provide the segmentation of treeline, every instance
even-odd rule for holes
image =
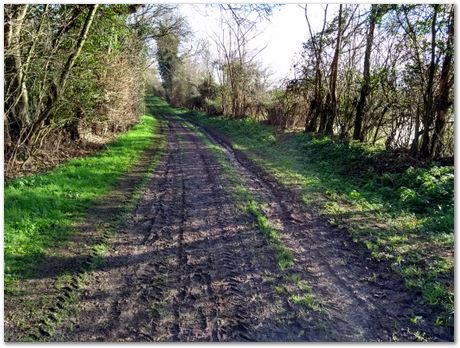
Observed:
[[[384,142],[387,148],[408,148],[413,156],[424,158],[453,154],[453,94],[454,72],[453,66],[454,34],[454,5],[391,5],[375,4],[365,9],[358,5],[340,5],[338,12],[331,21],[324,20],[323,29],[311,36],[304,46],[304,62],[300,67],[299,78],[289,84],[289,88],[306,88],[303,101],[308,109],[305,121],[305,131],[337,135],[371,143]],[[325,18],[329,7],[324,6]],[[305,11],[308,20],[308,6]]]
[[[176,5],[34,5],[4,5],[4,68],[4,94],[5,174],[10,177],[32,163],[51,156],[60,149],[66,150],[96,137],[105,138],[125,130],[136,121],[141,112],[145,87],[164,97],[173,105],[203,110],[210,114],[236,118],[253,117],[282,127],[377,144],[390,149],[402,149],[413,157],[424,159],[454,156],[453,100],[454,68],[454,5],[420,5],[308,5],[304,7],[309,39],[303,44],[301,58],[294,67],[295,78],[285,81],[282,87],[273,88],[269,82],[269,74],[258,61],[259,50],[253,44],[260,31],[260,24],[265,22],[277,6],[260,4],[218,5],[205,5],[219,20],[218,30],[206,41],[197,41]],[[323,13],[322,27],[317,31],[310,25],[312,6],[321,6]]]
[[[268,75],[257,62],[258,51],[250,50],[251,42],[257,35],[257,23],[270,16],[273,5],[220,5],[220,30],[211,39],[218,52],[213,56],[205,45],[202,49],[200,64],[178,54],[178,44],[188,39],[177,32],[163,38],[157,53],[163,89],[159,90],[173,105],[199,109],[233,118],[255,117],[285,128],[301,128],[308,132],[340,137],[368,143],[384,145],[387,149],[399,149],[416,158],[425,159],[454,156],[453,100],[454,68],[454,5],[395,5],[375,4],[371,6],[347,4],[343,5],[322,5],[323,19],[320,30],[315,31],[310,22],[312,5],[304,6],[309,38],[303,45],[302,57],[294,67],[296,77],[285,82],[282,88],[272,89],[267,82]]]
[[[238,118],[251,117],[266,118],[266,106],[269,102],[271,94],[266,71],[262,69],[256,58],[260,51],[251,48],[251,43],[258,34],[257,25],[269,17],[275,5],[253,4],[231,5],[227,4],[215,5],[209,4],[205,9],[210,10],[219,22],[219,31],[212,34],[208,41],[195,41],[184,19],[180,28],[157,39],[156,59],[158,63],[158,70],[161,80],[155,80],[154,73],[150,81],[155,93],[163,97],[174,106],[179,106],[203,110],[210,114]],[[192,41],[196,46],[184,51],[183,46]]]
[[[125,130],[138,120],[143,103],[145,84],[145,71],[149,64],[149,42],[159,35],[158,28],[163,21],[168,21],[175,7],[167,5],[33,5],[4,5],[4,53],[4,94],[5,174],[10,177],[32,162],[55,155],[59,148],[63,148],[65,152],[77,144],[96,137],[107,138],[111,135]]]

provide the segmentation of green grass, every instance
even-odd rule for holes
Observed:
[[[29,276],[33,271],[34,267],[46,253],[47,249],[64,241],[72,232],[72,226],[78,219],[83,217],[88,208],[92,206],[105,194],[110,190],[118,179],[136,164],[144,150],[152,143],[157,122],[152,116],[142,116],[140,122],[129,131],[121,136],[104,150],[93,156],[74,159],[48,172],[19,178],[8,182],[5,186],[4,198],[5,230],[4,242],[5,268],[5,286],[7,290],[14,280]]]
[[[316,301],[311,288],[306,282],[302,280],[298,274],[293,274],[288,276],[287,277],[287,284],[286,288],[288,293],[291,293],[290,299],[294,304],[305,307],[309,309],[317,310],[318,309]]]
[[[283,294],[288,295],[290,301],[299,307],[317,311],[321,310],[317,303],[312,289],[305,281],[301,279],[300,275],[296,274],[292,274],[284,277],[285,279],[285,283],[274,288],[277,294]]]
[[[219,117],[210,117],[202,113],[179,110],[182,115],[214,129],[230,137],[235,148],[244,151],[254,160],[266,168],[280,181],[290,187],[301,188],[305,203],[314,205],[331,223],[346,228],[351,234],[355,242],[360,243],[369,250],[373,258],[390,262],[394,270],[404,278],[408,287],[421,290],[428,304],[441,304],[446,312],[446,316],[452,318],[453,312],[453,266],[454,208],[454,167],[442,166],[434,162],[422,167],[413,167],[391,170],[377,170],[378,164],[388,161],[392,169],[391,154],[378,147],[374,147],[361,143],[299,133],[278,131],[275,127],[260,123],[252,119],[236,120]]]
[[[286,247],[285,247],[280,238],[279,232],[275,228],[271,227],[268,219],[263,213],[259,207],[254,199],[249,198],[247,202],[246,210],[254,217],[260,229],[268,239],[273,249],[274,249],[277,261],[279,267],[282,271],[289,268],[293,267],[294,263],[292,252]]]
[[[293,294],[290,299],[294,304],[306,307],[310,309],[313,309],[315,305],[315,301],[313,295],[311,294],[300,295],[298,294]]]
[[[163,151],[165,144],[165,136],[156,133],[155,146],[156,150],[154,155],[143,174],[143,176],[128,199],[121,208],[121,211],[116,216],[107,216],[103,224],[100,242],[92,246],[90,256],[90,264],[77,275],[60,274],[56,281],[56,288],[59,289],[69,285],[75,280],[79,286],[70,293],[70,297],[61,308],[54,306],[56,321],[50,321],[45,319],[41,327],[52,336],[55,334],[55,330],[63,320],[67,318],[70,313],[73,313],[74,317],[79,313],[78,302],[81,292],[85,289],[88,276],[88,272],[94,271],[106,263],[109,252],[108,245],[112,237],[126,221],[138,202],[145,186],[150,178],[149,174],[153,172]],[[19,341],[36,341],[29,334]],[[41,337],[39,340],[47,341],[46,337]],[[57,339],[59,341],[60,337],[54,337],[53,340]]]

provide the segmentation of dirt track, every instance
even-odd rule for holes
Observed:
[[[417,295],[405,290],[402,282],[382,265],[373,263],[366,253],[353,244],[344,232],[333,228],[301,204],[299,197],[279,185],[243,155],[232,150],[222,137],[215,134],[207,134],[224,149],[228,159],[241,176],[243,183],[262,202],[268,203],[265,214],[280,231],[283,242],[294,254],[295,267],[283,273],[278,268],[273,250],[250,216],[243,212],[234,200],[223,171],[215,156],[197,135],[180,121],[165,114],[167,147],[134,213],[111,245],[109,255],[102,266],[90,276],[87,289],[81,299],[78,313],[59,329],[52,340],[67,341],[364,341],[414,340],[416,331],[423,331],[427,340],[451,340],[452,333],[432,327],[433,315]],[[289,274],[296,274],[312,288],[318,307],[315,311],[293,304],[288,295],[275,290],[285,283]],[[427,319],[415,325],[408,320],[416,314]],[[374,273],[379,275],[376,280],[370,281]]]

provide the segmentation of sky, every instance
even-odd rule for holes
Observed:
[[[296,56],[300,53],[302,45],[309,37],[309,33],[307,23],[305,17],[304,9],[297,4],[286,4],[274,10],[270,20],[260,25],[261,34],[252,42],[255,50],[267,46],[258,56],[258,60],[261,62],[263,67],[267,67],[271,73],[271,79],[276,85],[285,78],[294,77],[291,68]],[[181,12],[187,19],[194,34],[196,39],[210,39],[214,32],[218,30],[217,18],[218,12],[197,4],[182,4],[180,7]],[[323,18],[323,12],[322,5],[316,4],[308,5],[309,20],[315,32],[321,29]],[[330,5],[328,13],[331,14],[334,12],[334,5]]]

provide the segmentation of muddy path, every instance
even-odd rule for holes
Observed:
[[[207,129],[200,130],[222,148],[244,184],[263,205],[266,216],[281,233],[282,241],[294,254],[294,267],[283,272],[279,270],[272,248],[253,220],[235,200],[230,185],[217,158],[200,137],[181,120],[162,112],[167,143],[164,153],[134,212],[111,244],[107,256],[96,271],[89,276],[87,287],[76,310],[51,338],[55,341],[337,341],[367,341],[414,340],[421,335],[428,340],[452,340],[451,333],[434,328],[430,321],[432,314],[417,295],[406,291],[401,281],[382,265],[373,263],[365,252],[354,246],[344,232],[333,228],[302,204],[298,197],[282,187],[241,153],[234,151],[225,139]],[[285,291],[279,291],[293,274],[310,287],[318,304],[314,309],[295,304]],[[426,319],[413,325],[409,319],[416,314]]]
[[[288,329],[283,336],[275,330],[256,330],[275,315],[281,318],[283,308],[275,292],[269,290],[278,282],[279,274],[269,245],[247,214],[243,214],[232,200],[220,167],[213,155],[193,132],[174,119],[168,119],[168,125],[164,131],[167,137],[166,149],[145,192],[132,216],[111,246],[110,254],[100,268],[90,276],[86,292],[82,296],[77,314],[69,319],[52,339],[60,341],[214,341],[281,340],[292,335]]]

